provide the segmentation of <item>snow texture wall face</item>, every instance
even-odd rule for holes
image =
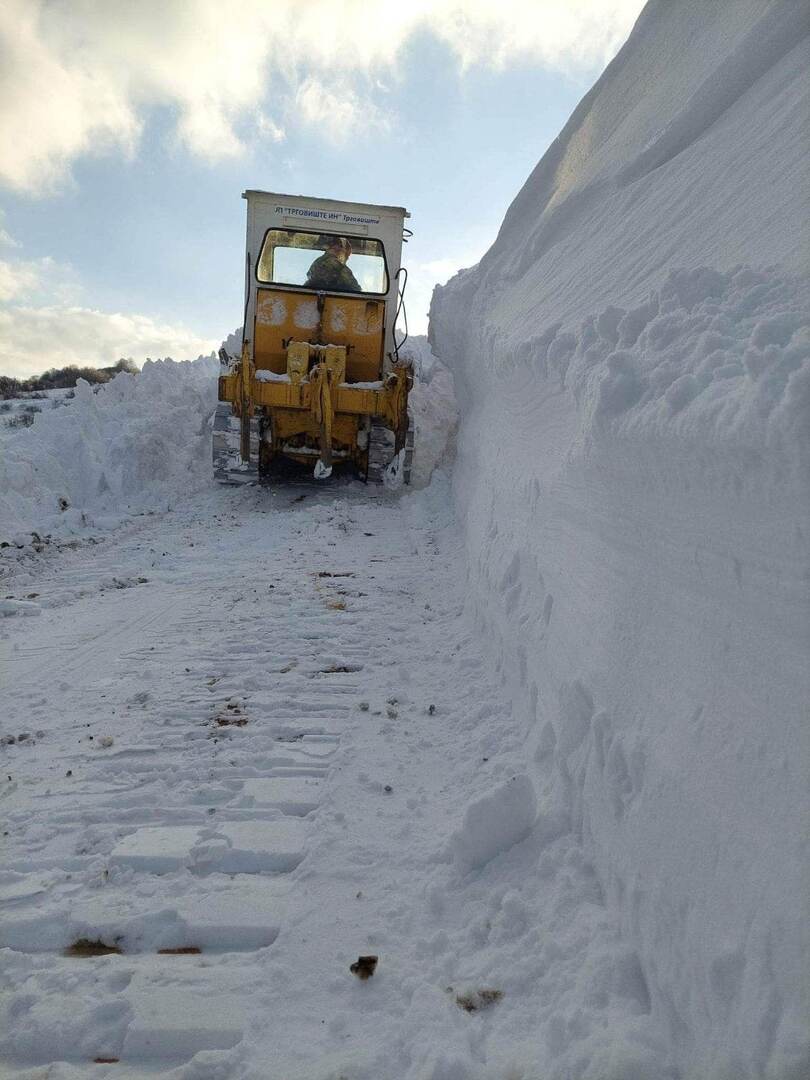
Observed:
[[[215,357],[200,357],[195,362],[148,361],[139,375],[121,374],[95,391],[82,379],[69,406],[37,414],[33,426],[4,439],[0,453],[0,541],[29,543],[32,530],[60,538],[91,529],[102,531],[137,513],[165,509],[193,491],[211,483],[211,422],[216,405],[219,362]]]
[[[479,621],[498,653],[508,684],[529,718],[527,745],[542,823],[563,822],[582,835],[594,859],[606,895],[639,956],[654,1010],[667,1025],[685,1077],[799,1077],[810,1069],[803,976],[810,958],[806,928],[806,778],[810,752],[804,714],[809,695],[808,537],[810,530],[810,289],[807,264],[807,186],[802,177],[808,139],[808,13],[805,5],[788,2],[659,3],[648,4],[627,44],[584,100],[515,200],[490,253],[433,295],[430,337],[437,355],[452,368],[462,415],[454,486],[470,560],[470,591]]]

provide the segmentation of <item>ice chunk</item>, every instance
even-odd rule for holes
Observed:
[[[257,805],[274,807],[290,815],[304,815],[315,809],[319,805],[321,782],[318,778],[302,776],[303,777],[277,777],[250,779],[243,784],[243,794],[253,799]]]
[[[293,869],[303,858],[306,827],[300,820],[286,818],[273,821],[229,822],[214,830],[190,826],[152,826],[139,829],[119,842],[111,854],[112,862],[159,874],[188,866],[200,871],[218,871],[229,873],[285,872]]]
[[[521,774],[511,778],[467,808],[461,828],[451,837],[449,851],[457,867],[463,872],[479,868],[526,837],[535,823],[537,812],[535,790],[528,775]]]

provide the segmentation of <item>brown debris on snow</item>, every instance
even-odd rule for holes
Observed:
[[[350,971],[362,980],[367,980],[374,974],[378,963],[378,956],[374,955],[360,955],[358,960],[350,965]]]

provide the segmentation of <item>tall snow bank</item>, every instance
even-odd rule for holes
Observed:
[[[38,414],[33,425],[4,440],[0,448],[0,540],[30,539],[31,532],[61,536],[115,522],[133,513],[163,507],[211,480],[210,419],[216,406],[218,363],[214,357],[201,357],[194,362],[148,361],[138,375],[122,373],[94,392],[87,382],[79,381],[71,406]]]
[[[452,374],[433,354],[424,335],[417,335],[409,338],[402,350],[403,357],[409,359],[413,368],[414,378],[409,400],[409,407],[414,429],[414,449],[411,478],[412,487],[421,488],[428,486],[435,469],[450,462],[453,454],[458,418]]]
[[[810,56],[806,6],[790,2],[656,2],[648,4],[626,46],[581,104],[514,202],[490,253],[433,295],[430,337],[436,352],[453,370],[462,413],[454,487],[468,545],[471,593],[482,629],[497,651],[511,692],[529,716],[527,754],[543,814],[563,814],[588,847],[609,901],[643,968],[653,1011],[670,1031],[673,1054],[686,1078],[789,1078],[810,1074],[804,976],[810,960],[806,922],[806,778],[810,755],[805,714],[809,693],[808,537],[810,529],[810,289],[808,281],[806,154]]]

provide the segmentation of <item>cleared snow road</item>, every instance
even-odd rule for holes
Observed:
[[[402,501],[357,487],[339,493],[310,489],[223,491],[201,497],[182,513],[142,520],[99,544],[46,556],[5,583],[4,593],[42,605],[41,617],[4,619],[0,671],[4,689],[2,801],[6,832],[0,888],[0,962],[5,1011],[0,1036],[0,1075],[43,1078],[171,1076],[188,1079],[566,1077],[575,1060],[614,1069],[592,1075],[667,1075],[639,964],[613,933],[592,873],[565,822],[544,811],[536,825],[535,794],[522,766],[524,733],[463,613],[462,563],[442,487]],[[374,978],[361,982],[348,969],[361,953],[380,956]],[[81,940],[118,948],[121,954],[69,956],[64,951]]]

